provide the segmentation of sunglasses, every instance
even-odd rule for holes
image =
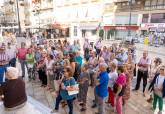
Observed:
[[[161,68],[159,69],[164,71],[165,69],[163,68]]]

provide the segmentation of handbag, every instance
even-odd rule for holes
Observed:
[[[68,91],[68,94],[69,96],[76,95],[79,93],[79,84],[75,84],[77,85],[74,85],[76,89],[72,91]]]
[[[157,96],[162,97],[163,96],[162,91],[158,90],[159,89],[154,89],[154,92]]]
[[[68,94],[69,96],[76,95],[79,93],[79,84],[75,84],[74,86],[76,89],[72,91],[68,91]],[[69,85],[70,87],[70,82]]]

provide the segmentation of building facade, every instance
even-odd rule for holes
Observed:
[[[17,1],[15,0],[4,0],[4,2],[2,6],[1,7],[1,15],[0,19],[1,23],[0,21],[2,27],[6,28],[7,31],[11,31],[15,32],[18,28],[18,10],[19,12],[20,24],[23,32],[24,31],[25,31],[26,28],[24,27],[30,25],[29,14],[30,14],[28,8],[29,10],[28,0],[18,0],[18,5],[19,11],[17,8]]]
[[[103,21],[103,25],[105,33],[104,39],[112,39],[116,38],[119,39],[123,39],[130,35],[134,37],[137,34],[147,34],[150,32],[164,32],[165,23],[164,18],[165,20],[165,0],[111,0],[113,1],[108,1],[105,3]]]
[[[98,36],[97,35],[97,29],[100,24],[102,21],[102,1],[100,0],[55,0],[55,9],[54,13],[55,17],[55,23],[57,23],[61,24],[61,27],[65,29],[65,28],[69,29],[69,35],[71,38],[75,38],[90,37],[90,38]]]

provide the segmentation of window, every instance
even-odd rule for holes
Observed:
[[[142,3],[139,1],[137,1],[137,4],[140,5]]]
[[[157,0],[152,0],[151,2],[151,6],[156,6],[157,2]]]
[[[145,2],[145,6],[150,6],[150,0],[146,0]]]
[[[163,1],[165,0],[158,0],[157,3],[157,5],[162,6],[163,5]]]
[[[165,23],[165,13],[159,13],[155,14],[152,14],[151,17],[151,23]]]
[[[122,6],[126,6],[126,3],[122,3]]]
[[[77,36],[77,26],[74,26],[74,36]]]
[[[143,14],[142,23],[148,23],[149,14]]]

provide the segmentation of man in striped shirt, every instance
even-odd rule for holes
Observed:
[[[4,75],[5,71],[8,66],[9,62],[9,56],[6,52],[5,48],[5,44],[3,42],[0,48],[0,83],[1,85],[4,81],[5,83],[5,79]]]

